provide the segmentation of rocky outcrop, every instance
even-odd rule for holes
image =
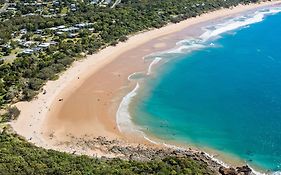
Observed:
[[[201,162],[203,166],[208,166],[214,173],[212,174],[231,175],[251,175],[251,170],[248,166],[244,166],[235,168],[230,168],[222,167],[222,165],[212,159],[210,156],[203,152],[197,150],[191,149],[182,149],[174,147],[150,146],[152,145],[135,144],[127,143],[120,140],[109,140],[105,137],[86,137],[80,138],[71,137],[72,139],[66,143],[60,143],[68,146],[72,145],[74,150],[80,150],[78,148],[82,148],[82,150],[97,150],[102,153],[104,159],[109,158],[119,158],[128,160],[143,161],[155,160],[173,156],[178,157],[187,157],[196,161]],[[97,156],[96,154],[92,156]]]
[[[238,167],[236,168],[238,173],[243,174],[241,175],[245,174],[243,175],[249,175],[253,172],[252,171],[250,167],[246,165],[247,166]]]
[[[234,168],[230,168],[220,167],[219,169],[219,173],[221,173],[223,175],[237,175],[237,173],[235,169]]]
[[[219,168],[219,173],[221,173],[223,175],[250,175],[252,174],[252,170],[246,165],[247,166],[237,167],[235,168],[237,169],[231,168],[233,167],[228,168],[222,167]]]

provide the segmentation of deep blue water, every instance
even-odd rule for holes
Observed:
[[[264,18],[263,22],[252,24],[246,28],[241,28],[230,33],[224,33],[221,38],[212,41],[216,47],[209,47],[189,53],[180,55],[157,70],[157,77],[153,76],[146,81],[146,90],[143,90],[135,100],[136,105],[131,106],[134,122],[141,126],[161,139],[183,143],[191,143],[198,146],[206,146],[227,153],[233,154],[253,165],[273,171],[281,170],[281,13]]]

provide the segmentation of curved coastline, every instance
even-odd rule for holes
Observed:
[[[153,72],[152,67],[156,64],[160,62],[163,58],[161,58],[162,54],[181,53],[185,54],[194,50],[201,49],[208,47],[213,47],[214,45],[212,42],[210,44],[206,41],[212,41],[213,37],[215,39],[224,33],[242,28],[245,28],[252,24],[262,22],[267,15],[273,15],[281,12],[281,8],[279,5],[278,8],[266,8],[259,10],[255,11],[251,16],[245,18],[245,20],[241,21],[239,16],[236,18],[229,20],[225,20],[225,22],[216,24],[215,26],[222,26],[212,30],[206,30],[200,35],[199,39],[194,40],[194,38],[179,41],[176,43],[177,47],[158,53],[153,53],[147,56],[149,59],[154,58],[147,70],[146,75],[150,76]],[[160,145],[171,148],[182,149],[187,149],[188,146],[194,149],[204,150],[205,154],[209,156],[212,160],[228,168],[231,165],[242,165],[245,163],[244,160],[235,155],[226,154],[219,151],[208,148],[204,148],[198,147],[188,143],[183,145],[177,142],[175,143],[161,139],[158,139],[157,136],[145,129],[140,126],[135,126],[136,124],[131,121],[125,124],[117,120],[117,126],[124,129],[127,131],[129,127],[132,131],[134,127],[134,132],[141,133],[145,139],[154,144]],[[124,97],[119,107],[117,113],[117,119],[121,116],[123,121],[132,120],[129,110],[130,103],[136,95],[136,94],[140,87],[138,83],[134,90],[133,90]],[[262,169],[259,167],[252,167],[254,174],[266,174],[266,170]],[[122,112],[127,114],[123,115],[119,113],[119,109],[127,109],[126,112],[122,110]],[[278,174],[281,172],[273,172],[273,174]],[[184,45],[187,42],[188,46]],[[132,123],[129,126],[128,123]],[[240,16],[243,18],[245,16]]]
[[[178,24],[173,24],[166,27],[139,34],[130,38],[126,43],[119,44],[115,47],[109,47],[103,50],[99,53],[91,56],[81,62],[77,62],[56,81],[52,82],[48,82],[44,88],[48,94],[40,93],[37,99],[30,102],[21,102],[16,105],[22,112],[18,120],[11,123],[16,132],[37,145],[46,148],[51,148],[61,151],[70,152],[77,151],[77,153],[92,155],[97,152],[90,150],[78,150],[79,148],[56,144],[59,141],[67,139],[65,135],[69,136],[73,134],[78,137],[82,137],[86,134],[92,134],[95,136],[104,136],[113,139],[122,139],[134,143],[140,143],[149,144],[146,139],[139,137],[135,138],[130,134],[121,132],[120,126],[116,126],[117,118],[115,118],[116,111],[119,111],[122,100],[129,100],[124,97],[129,92],[133,92],[138,89],[136,82],[130,82],[127,77],[134,72],[146,72],[151,63],[138,58],[138,66],[130,68],[124,72],[120,71],[111,71],[120,67],[122,63],[127,63],[124,54],[131,52],[138,47],[145,49],[145,45],[150,41],[151,50],[142,50],[145,52],[135,57],[142,57],[142,54],[166,50],[175,44],[176,40],[168,44],[160,45],[156,45],[171,39],[169,37],[163,40],[161,39],[180,31],[191,26],[228,16],[235,15],[250,10],[279,3],[279,1],[274,2],[268,2],[260,4],[253,4],[241,7],[236,7],[232,10],[228,9],[221,10],[202,15],[200,17],[189,19]],[[76,101],[79,96],[72,96],[76,93],[82,89],[84,97],[90,98],[94,98],[95,103],[99,108],[101,101],[105,101],[102,110],[108,109],[104,112],[100,112],[91,122],[87,116],[84,122],[79,119],[73,118],[74,123],[68,123],[72,121],[63,117],[58,119],[57,117],[65,112],[61,112],[62,108],[69,107],[67,104]],[[95,91],[91,90],[94,94],[89,96],[86,91],[92,88],[80,88],[94,81],[101,85]],[[115,79],[109,79],[106,86],[110,87],[108,92],[103,94],[100,89],[107,78],[103,73],[108,71],[111,73],[106,76],[113,76]],[[92,113],[97,108],[92,105],[86,108]],[[82,127],[88,131],[86,132],[80,132]],[[111,87],[109,83],[119,84]],[[74,103],[70,107],[74,107],[78,103]],[[83,126],[78,126],[81,121]],[[99,117],[104,114],[107,117]],[[51,139],[49,135],[55,135]],[[94,102],[91,99],[88,103]],[[122,57],[120,65],[118,63]],[[58,101],[58,99],[63,99],[63,101]],[[70,110],[68,114],[71,114],[72,110]],[[70,125],[60,125],[66,123]],[[92,87],[96,87],[95,83]],[[117,67],[112,65],[118,65]]]

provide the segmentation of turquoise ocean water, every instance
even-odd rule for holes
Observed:
[[[181,143],[190,143],[200,147],[204,146],[239,157],[251,165],[275,172],[281,170],[281,19],[280,6],[249,13],[239,17],[229,18],[215,25],[206,27],[204,34],[197,38],[186,40],[179,42],[177,48],[153,56],[160,58],[156,61],[163,63],[153,72],[158,76],[149,76],[144,83],[144,87],[135,97],[130,108],[133,122],[142,128],[143,132],[149,132],[161,139]]]

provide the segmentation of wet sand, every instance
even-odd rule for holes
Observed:
[[[136,82],[128,80],[129,75],[135,72],[140,72],[147,73],[151,61],[146,61],[142,58],[151,53],[166,50],[175,46],[176,42],[185,38],[198,35],[199,29],[205,24],[223,18],[261,7],[278,3],[277,1],[236,7],[232,9],[223,9],[186,20],[177,24],[171,24],[162,28],[134,35],[129,40],[114,47],[108,47],[96,54],[89,56],[85,59],[74,63],[72,67],[60,76],[58,80],[52,82],[48,82],[44,87],[46,94],[40,93],[37,99],[30,102],[21,102],[15,105],[22,111],[19,119],[11,124],[17,133],[25,137],[32,142],[39,146],[70,152],[68,146],[62,145],[57,145],[58,142],[69,140],[69,137],[83,138],[85,135],[94,137],[103,136],[110,139],[118,139],[123,140],[129,143],[134,143],[151,144],[141,136],[130,133],[121,133],[116,126],[116,112],[123,97],[135,87]]]

